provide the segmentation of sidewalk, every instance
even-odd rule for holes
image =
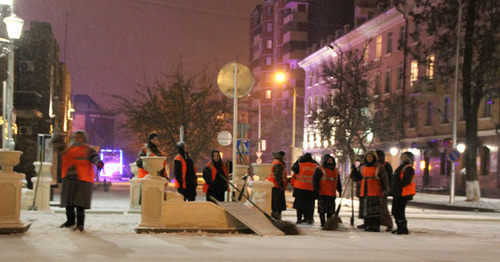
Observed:
[[[448,203],[450,199],[449,195],[434,194],[417,192],[413,200],[408,202],[408,205],[421,207],[425,208],[447,210],[471,211],[488,212],[500,212],[500,199],[490,198],[481,198],[481,200],[472,202],[465,201],[466,197],[464,196],[455,196],[455,200],[453,204]]]

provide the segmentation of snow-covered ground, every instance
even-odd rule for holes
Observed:
[[[344,223],[340,231],[321,231],[319,225],[319,219],[313,226],[299,225],[303,234],[299,236],[265,237],[249,234],[170,233],[152,234],[136,234],[133,230],[141,218],[139,213],[123,213],[128,210],[128,193],[110,191],[112,192],[97,192],[94,196],[93,209],[87,215],[86,232],[75,232],[57,227],[66,220],[62,209],[54,208],[57,212],[22,211],[21,217],[24,222],[32,222],[32,227],[23,235],[0,235],[0,261],[28,260],[43,261],[157,261],[161,260],[206,261],[282,261],[286,260],[301,261],[497,261],[500,256],[500,213],[425,210],[420,208],[409,207],[407,211],[411,235],[403,236],[393,235],[387,232],[369,233],[353,228],[348,224],[351,216],[351,201],[344,201],[342,208],[341,217]],[[284,213],[284,220],[295,221],[295,213],[292,208]],[[355,225],[361,223],[356,214]]]

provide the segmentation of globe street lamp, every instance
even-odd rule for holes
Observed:
[[[4,18],[3,21],[7,29],[9,40],[2,38],[0,40],[1,51],[0,57],[7,55],[8,57],[8,62],[7,81],[6,85],[4,84],[2,99],[3,103],[3,119],[4,125],[3,132],[7,131],[7,135],[3,134],[3,141],[2,148],[14,150],[15,144],[12,135],[12,119],[13,103],[14,75],[14,45],[13,41],[20,38],[21,36],[24,21],[13,13],[13,0],[0,0],[0,4],[1,14],[10,13],[10,15]]]

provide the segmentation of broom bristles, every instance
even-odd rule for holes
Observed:
[[[337,224],[342,223],[342,222],[338,216],[333,216],[329,218],[328,218],[326,222],[324,227],[322,228],[325,230],[332,231],[336,231],[340,225]]]
[[[287,221],[279,220],[275,220],[274,222],[273,220],[273,225],[277,228],[281,230],[285,235],[300,235],[300,232],[295,224],[291,222]]]

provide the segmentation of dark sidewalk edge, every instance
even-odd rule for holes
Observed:
[[[407,205],[411,206],[424,208],[431,209],[446,210],[457,211],[461,211],[482,212],[487,212],[500,213],[500,210],[493,209],[489,208],[469,207],[463,206],[456,206],[452,205],[440,204],[424,202],[420,202],[413,200],[409,201]]]

